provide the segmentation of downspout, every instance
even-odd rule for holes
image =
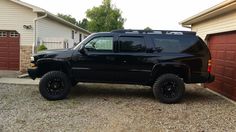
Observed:
[[[37,43],[37,21],[42,19],[46,18],[48,14],[47,13],[47,12],[44,13],[46,14],[40,17],[35,18],[34,21],[34,28],[35,26],[34,31],[34,36],[33,41],[34,41],[32,49],[32,54],[36,53],[35,52],[35,47]]]

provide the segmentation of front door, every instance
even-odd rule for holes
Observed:
[[[86,51],[86,55],[82,55],[79,51],[76,53],[74,53],[72,60],[73,60],[72,65],[73,63],[72,69],[73,75],[78,79],[81,81],[104,82],[108,82],[113,81],[114,77],[114,66],[116,65],[113,41],[113,36],[109,36],[105,37],[96,37],[92,39],[87,43],[86,43],[84,47]]]

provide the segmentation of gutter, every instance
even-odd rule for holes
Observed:
[[[194,20],[194,19],[198,19],[199,18],[215,12],[216,11],[226,6],[230,5],[236,1],[236,0],[229,0],[227,3],[223,2],[215,6],[213,6],[213,7],[199,13],[187,19],[180,22],[180,23],[184,28],[186,24],[187,23]]]
[[[37,21],[45,18],[48,16],[47,12],[44,13],[46,14],[40,17],[35,18],[34,21],[34,27],[35,27],[34,31],[34,35],[33,42],[34,40],[32,47],[32,54],[36,53],[35,52],[35,47],[37,43]]]
[[[181,23],[178,23],[183,26],[181,27],[190,28],[191,30],[192,26],[190,25],[184,25]]]

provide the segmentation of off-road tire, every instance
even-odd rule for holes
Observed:
[[[40,93],[45,99],[50,100],[61,100],[66,98],[70,91],[71,85],[71,81],[70,83],[69,79],[65,73],[58,71],[51,71],[47,73],[41,78],[39,85],[39,89]],[[54,93],[50,92],[53,90],[54,90],[56,91]],[[57,89],[61,90],[58,93],[56,90],[59,90]],[[59,88],[57,88],[57,85],[61,87]]]
[[[158,99],[160,102],[170,104],[179,102],[183,98],[185,91],[185,86],[183,80],[176,75],[174,74],[164,74],[159,77],[158,77],[153,86],[153,93],[156,99]],[[171,96],[172,97],[167,97],[167,96]],[[169,92],[170,91],[172,92]]]

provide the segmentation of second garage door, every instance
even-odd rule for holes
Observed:
[[[20,41],[19,37],[20,38],[19,34],[15,31],[0,31],[0,70],[19,70],[19,53]]]
[[[210,84],[207,84],[207,87],[228,97],[234,100],[236,100],[236,32],[228,32],[230,33],[225,33],[213,35],[210,36],[208,43],[212,56],[212,72],[216,77],[216,81]]]

